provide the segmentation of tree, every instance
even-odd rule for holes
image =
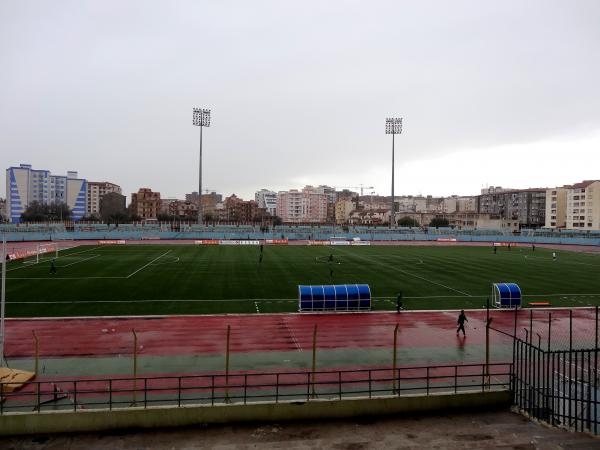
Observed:
[[[401,227],[419,227],[419,222],[415,219],[406,215],[398,220],[397,225]]]
[[[436,227],[434,228],[443,227],[447,227],[449,226],[449,222],[447,218],[433,218],[429,224],[429,227]]]
[[[46,210],[45,205],[37,201],[32,201],[21,215],[21,220],[26,222],[41,221],[46,221]]]
[[[72,214],[71,210],[66,203],[62,202],[55,202],[48,205],[48,216],[47,220],[55,220],[53,221],[61,220],[61,221],[70,219]]]
[[[21,219],[26,222],[41,221],[51,221],[66,220],[70,219],[72,212],[66,203],[58,202],[49,204],[44,204],[37,201],[32,201],[21,215]]]
[[[130,218],[128,216],[125,212],[117,211],[108,216],[107,221],[109,224],[112,223],[116,224],[130,222]]]

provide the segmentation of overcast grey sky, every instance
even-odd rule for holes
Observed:
[[[342,186],[373,185],[378,193],[390,195],[391,137],[384,134],[385,116],[404,116],[404,134],[397,138],[396,194],[476,194],[483,184],[519,187],[558,185],[600,176],[600,1],[456,1],[109,1],[48,1],[4,0],[0,1],[0,155],[4,168],[24,162],[60,174],[73,169],[88,180],[116,182],[128,196],[142,186],[160,191],[163,197],[178,197],[197,189],[198,129],[191,124],[193,106],[212,108],[212,125],[204,134],[204,186],[228,195],[233,192],[246,198],[262,187],[277,190],[302,187],[306,183]]]

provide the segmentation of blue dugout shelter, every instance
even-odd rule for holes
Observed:
[[[520,287],[514,283],[493,283],[492,288],[492,293],[493,305],[498,308],[513,308],[520,307],[522,303],[522,295]]]
[[[299,305],[299,311],[350,311],[371,310],[371,293],[369,285],[363,284],[345,284],[343,285],[298,285]]]

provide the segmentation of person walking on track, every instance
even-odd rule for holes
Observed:
[[[396,301],[396,307],[397,313],[401,313],[399,312],[404,309],[403,306],[402,297],[403,299],[403,294],[401,291],[397,294]]]
[[[463,334],[463,336],[466,336],[464,325],[465,321],[469,322],[468,321],[464,312],[464,310],[461,310],[461,312],[458,318],[457,323],[458,327],[456,333],[458,337],[460,331],[462,330]]]

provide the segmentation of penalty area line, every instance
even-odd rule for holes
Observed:
[[[62,268],[68,267],[73,265],[81,263],[92,259],[101,256],[100,254],[96,254],[87,258],[64,265],[57,266],[57,267]]]
[[[170,250],[168,250],[168,251],[159,256],[143,266],[138,269],[127,276],[124,278],[129,278],[136,274],[156,261],[166,255],[172,251]]]

